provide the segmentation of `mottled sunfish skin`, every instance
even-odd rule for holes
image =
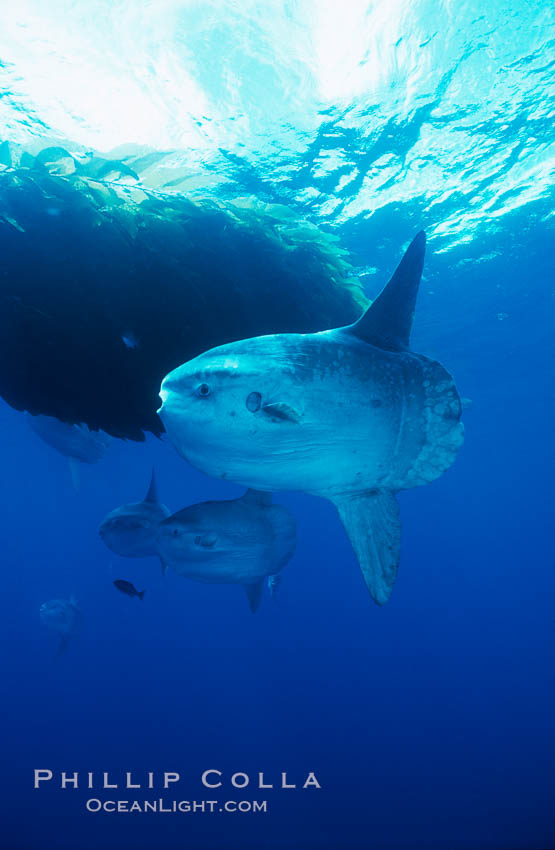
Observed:
[[[27,420],[32,430],[48,445],[63,455],[68,458],[72,479],[75,489],[79,489],[79,462],[94,464],[104,457],[113,439],[105,432],[92,430],[85,424],[69,424],[50,416],[26,414]]]
[[[160,393],[163,404],[159,412],[171,441],[179,453],[203,472],[261,490],[299,490],[330,499],[336,506],[360,564],[369,591],[378,605],[387,602],[396,579],[400,550],[400,522],[396,492],[432,481],[452,464],[463,439],[460,402],[452,378],[439,363],[409,351],[409,337],[425,251],[425,235],[421,231],[412,242],[392,278],[359,321],[350,326],[313,334],[278,334],[244,340],[213,349],[180,366],[164,379]]]
[[[60,635],[60,642],[58,652],[60,654],[66,650],[71,636],[77,633],[81,628],[83,620],[83,616],[75,600],[72,598],[68,600],[55,599],[44,603],[40,607],[40,619],[43,625]]]
[[[286,507],[272,504],[271,494],[249,490],[242,497],[234,500],[205,502],[187,507],[164,520],[158,528],[157,545],[160,558],[178,574],[200,582],[241,584],[245,586],[253,613],[258,607],[265,577],[279,572],[292,557],[296,546],[296,522]]]
[[[116,554],[126,557],[145,557],[157,555],[156,542],[156,536],[158,524],[171,513],[167,507],[159,502],[154,470],[153,470],[149,488],[144,500],[137,503],[124,504],[110,512],[102,522],[99,528],[99,534],[104,543]]]

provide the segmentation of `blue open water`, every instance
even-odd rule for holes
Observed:
[[[79,2],[26,0],[2,15],[0,137],[34,153],[52,142],[102,152],[154,151],[144,182],[158,189],[177,175],[179,192],[279,203],[338,237],[371,298],[377,294],[417,229],[427,230],[429,245],[411,347],[444,363],[471,404],[464,414],[466,440],[453,467],[431,485],[400,494],[404,535],[399,576],[391,601],[381,610],[371,603],[340,521],[329,503],[301,494],[278,494],[299,522],[299,548],[285,571],[276,605],[268,597],[253,617],[239,588],[191,583],[171,573],[163,580],[155,558],[125,562],[103,547],[97,525],[112,507],[142,498],[154,463],[162,499],[173,511],[204,498],[232,498],[240,488],[209,479],[178,458],[169,443],[149,437],[145,444],[115,441],[103,462],[82,469],[81,491],[75,494],[65,459],[44,445],[26,426],[21,414],[2,404],[2,544],[3,820],[1,846],[11,850],[124,850],[202,848],[229,850],[407,850],[414,848],[533,850],[555,847],[555,568],[553,474],[555,458],[553,199],[553,11],[541,2],[317,2]],[[183,777],[179,790],[113,793],[195,800],[215,799],[199,782],[206,768],[250,774],[249,789],[224,788],[218,799],[269,800],[267,814],[87,814],[87,789],[31,788],[34,768],[85,772],[176,771]],[[37,615],[42,601],[74,594],[85,617],[83,631],[61,659]],[[314,770],[323,788],[264,792],[252,787],[259,771],[276,784],[283,773],[299,784]],[[144,603],[124,598],[111,585],[116,577],[147,588]]]

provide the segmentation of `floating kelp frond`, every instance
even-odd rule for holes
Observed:
[[[0,281],[0,394],[14,407],[53,416],[67,422],[82,422],[117,436],[142,439],[144,431],[162,432],[156,412],[161,378],[178,365],[212,346],[247,337],[276,332],[310,332],[352,322],[360,313],[365,299],[336,238],[296,219],[288,209],[249,198],[232,201],[160,193],[140,184],[140,173],[127,161],[112,161],[51,146],[36,156],[2,146],[0,152],[0,249],[4,261]]]
[[[82,153],[69,153],[65,148],[55,145],[42,149],[33,157],[29,152],[4,142],[0,147],[0,168],[3,161],[13,167],[20,165],[29,168],[45,169],[50,174],[69,178],[73,186],[89,196],[95,205],[102,207],[119,207],[131,203],[133,217],[137,214],[136,205],[146,203],[148,211],[168,218],[181,217],[187,207],[187,216],[204,216],[209,209],[225,211],[237,225],[263,229],[263,238],[280,238],[284,248],[293,250],[298,247],[314,248],[326,262],[337,285],[349,288],[362,310],[369,304],[348,260],[348,252],[342,248],[338,237],[299,217],[288,206],[265,202],[251,195],[224,201],[213,196],[201,195],[198,186],[194,198],[179,194],[195,176],[181,167],[182,177],[162,184],[152,178],[153,168],[158,173],[160,162],[167,160],[168,174],[176,175],[177,171],[171,168],[172,152],[152,152],[127,155],[121,159],[109,159],[92,152]],[[178,206],[174,203],[176,195],[181,199]]]

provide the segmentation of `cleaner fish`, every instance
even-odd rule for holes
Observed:
[[[122,579],[118,579],[113,581],[114,586],[121,592],[127,595],[131,598],[138,598],[143,601],[144,595],[146,591],[138,591],[131,582]]]

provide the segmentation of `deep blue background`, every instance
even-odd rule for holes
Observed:
[[[185,848],[396,848],[475,848],[525,850],[554,847],[555,585],[553,521],[554,418],[552,234],[540,223],[531,234],[525,212],[513,216],[495,236],[496,258],[480,262],[493,248],[484,238],[443,256],[429,251],[413,336],[413,349],[437,358],[454,373],[461,395],[473,399],[465,414],[466,440],[455,464],[437,483],[402,494],[403,544],[399,578],[391,601],[381,610],[372,603],[333,507],[301,493],[276,496],[295,512],[299,528],[298,552],[285,571],[276,605],[267,596],[257,616],[252,616],[241,588],[193,584],[170,573],[163,580],[156,560],[122,560],[105,549],[97,534],[98,522],[117,504],[143,498],[154,462],[163,500],[173,511],[203,498],[233,497],[240,489],[204,477],[178,458],[169,444],[151,439],[144,445],[116,442],[103,462],[83,469],[81,492],[74,494],[65,459],[41,443],[19,414],[4,405],[0,410],[3,453],[1,500],[2,532],[3,762],[4,844],[12,850]],[[225,792],[219,799],[269,799],[268,815],[87,815],[83,800],[104,792],[32,790],[33,768],[73,771],[177,770],[184,778],[167,799],[215,799],[199,785],[201,771],[212,767],[278,778],[283,769],[294,782],[315,770],[323,790]],[[55,638],[41,627],[37,613],[41,601],[76,594],[86,625],[65,656],[55,659]],[[381,252],[375,287],[383,284],[413,232],[402,223],[390,234],[395,248]],[[353,255],[372,262],[371,232],[343,233]],[[126,578],[147,589],[144,603],[121,596],[110,584],[114,578]],[[138,800],[160,795],[135,791]]]

